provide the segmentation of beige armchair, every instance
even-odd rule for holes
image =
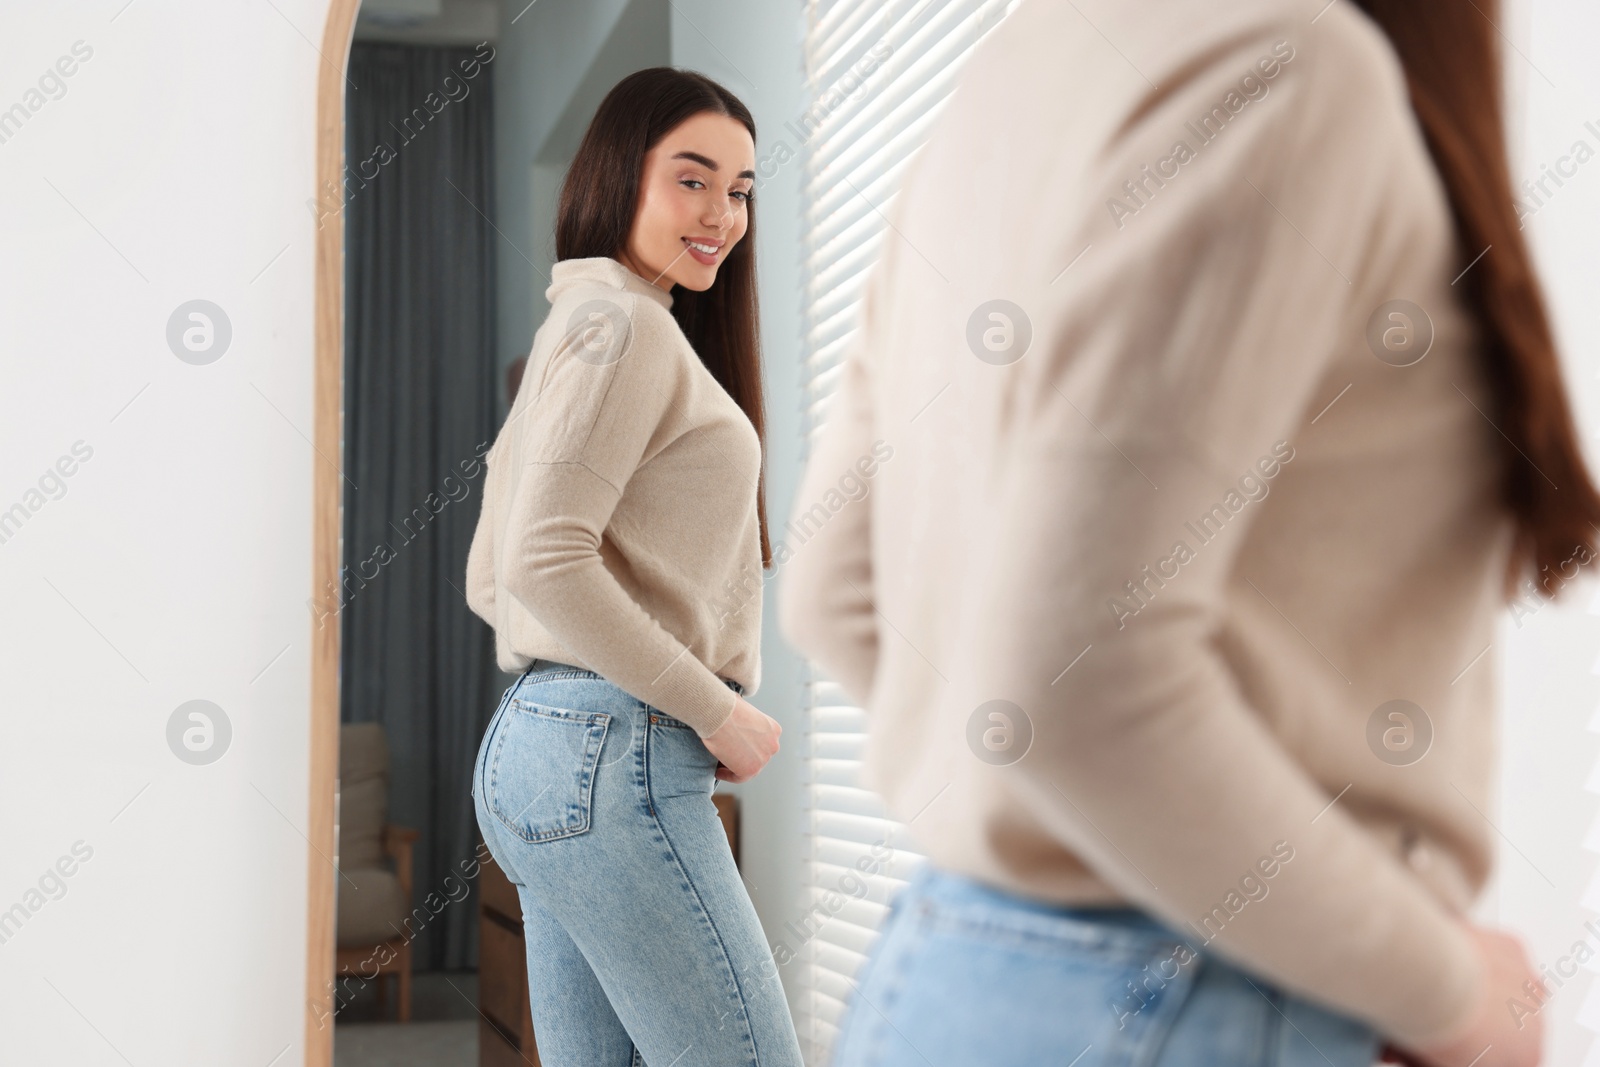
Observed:
[[[396,977],[399,1022],[410,1022],[412,963],[410,939],[405,934],[405,921],[412,908],[412,849],[419,831],[388,823],[389,752],[383,728],[378,722],[342,725],[339,762],[338,847],[339,876],[336,880],[336,969],[340,977],[351,976],[376,981],[380,1013],[387,1017],[387,978]]]

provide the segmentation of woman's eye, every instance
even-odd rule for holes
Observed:
[[[704,188],[704,183],[697,179],[681,179],[679,184],[693,188]],[[741,191],[734,191],[731,195],[739,198],[747,204],[753,201],[753,196],[751,192]]]

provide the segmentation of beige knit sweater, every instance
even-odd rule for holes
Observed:
[[[749,419],[696,355],[670,312],[672,296],[611,258],[587,258],[556,262],[546,294],[552,309],[536,334],[518,395],[488,454],[483,503],[466,566],[466,598],[472,610],[493,625],[499,668],[519,672],[536,656],[596,671],[640,700],[708,735],[730,715],[738,698],[721,678],[738,681],[748,697],[759,687],[762,578],[756,493],[762,460],[760,441]]]
[[[779,572],[780,628],[868,710],[864,778],[935,863],[1018,893],[1061,903],[1133,902],[1165,918],[1196,945],[1412,1043],[1464,1024],[1483,977],[1459,920],[1491,871],[1495,614],[1511,526],[1496,497],[1502,454],[1471,325],[1450,282],[1481,249],[1461,249],[1389,43],[1355,5],[1260,0],[1026,0],[977,48],[896,199],[853,346],[794,508],[803,514],[880,438],[893,449],[862,498],[833,511]],[[1394,319],[1393,299],[1424,309]]]

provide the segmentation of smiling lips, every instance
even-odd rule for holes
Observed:
[[[712,265],[716,263],[722,242],[703,239],[694,239],[684,238],[683,240],[692,258],[704,265]]]

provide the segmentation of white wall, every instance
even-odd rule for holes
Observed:
[[[7,4],[0,16],[0,111],[20,103],[80,40],[87,57],[0,146],[0,512],[24,501],[79,440],[90,455],[0,548],[0,715],[1,911],[22,903],[31,913],[0,947],[0,1062],[33,1066],[298,1064],[303,1026],[311,552],[312,386],[313,121],[325,0],[227,5],[108,1],[65,5]],[[203,767],[180,761],[166,740],[169,719],[182,703],[211,700],[231,722],[232,740],[219,760]],[[181,361],[167,344],[168,316],[195,298],[218,304],[232,326],[230,347],[207,366]],[[50,874],[76,844],[89,857],[56,885]]]
[[[1591,574],[1565,598],[1517,622],[1505,616],[1495,648],[1502,680],[1502,773],[1497,823],[1498,875],[1480,903],[1478,918],[1511,928],[1528,941],[1534,964],[1570,971],[1575,943],[1584,942],[1600,961],[1600,936],[1584,926],[1600,914],[1595,854],[1600,848],[1596,793],[1600,793],[1600,686],[1594,678],[1600,646],[1600,603]],[[1512,101],[1510,149],[1515,176],[1537,178],[1582,140],[1600,154],[1600,77],[1591,52],[1600,35],[1600,10],[1585,0],[1512,0],[1501,22]],[[1590,160],[1549,197],[1524,222],[1524,233],[1536,255],[1563,351],[1567,380],[1591,468],[1600,471],[1600,382],[1596,357],[1600,328],[1592,309],[1600,274],[1594,249],[1600,241],[1600,160]],[[1541,1014],[1547,1029],[1547,1063],[1564,1067],[1600,1064],[1593,1048],[1600,1018],[1593,960],[1588,968],[1561,982]]]
[[[665,0],[586,0],[582,3],[536,4],[503,0],[494,64],[496,101],[495,133],[497,225],[505,236],[497,245],[499,350],[503,365],[525,355],[548,308],[543,296],[554,256],[553,214],[548,210],[575,142],[562,121],[578,114],[591,116],[601,97],[585,81],[596,66],[620,72],[669,62]],[[540,193],[535,195],[533,166],[544,161]],[[567,152],[553,150],[552,141],[571,146]]]

